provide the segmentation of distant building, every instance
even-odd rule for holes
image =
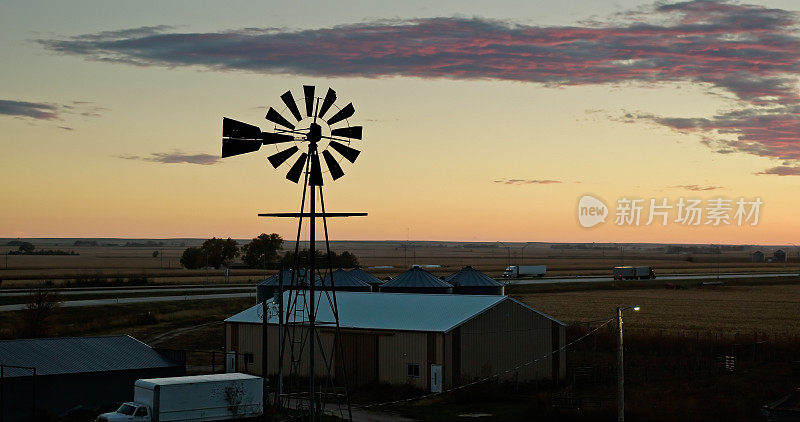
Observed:
[[[34,408],[38,414],[43,412],[58,415],[75,408],[95,409],[115,405],[133,399],[134,383],[137,379],[185,375],[185,364],[169,359],[147,345],[127,335],[115,336],[0,340],[0,369],[2,373],[2,394],[0,398],[0,420],[10,422],[30,419]]]
[[[752,253],[752,262],[764,262],[765,260],[765,256],[763,252],[759,251],[756,251]]]
[[[515,378],[521,381],[564,378],[566,372],[565,351],[565,324],[507,296],[400,293],[337,292],[344,359],[333,363],[334,376],[338,377],[346,372],[349,385],[361,385],[376,382],[413,385],[427,390],[431,390],[431,378],[441,380],[441,387],[446,389],[507,371],[504,379]],[[258,304],[225,320],[226,349],[248,357],[235,362],[235,371],[262,375],[261,358],[261,312]],[[267,339],[270,348],[267,375],[277,374],[279,342],[278,317],[269,312]],[[333,317],[328,301],[322,300],[318,309],[317,319],[331,321]],[[334,327],[318,327],[322,344],[333,344]],[[291,359],[286,357],[283,370],[288,375]]]
[[[786,262],[786,252],[780,249],[776,250],[773,254],[773,261],[776,262]]]

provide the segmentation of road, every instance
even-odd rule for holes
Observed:
[[[155,302],[204,300],[211,299],[219,299],[242,298],[251,297],[255,299],[256,293],[253,291],[242,293],[227,293],[207,294],[191,295],[169,296],[137,297],[126,298],[94,299],[82,300],[64,301],[60,302],[60,307],[80,307],[99,306],[123,304],[148,303]],[[24,309],[27,305],[25,304],[0,305],[0,312],[9,311],[16,311]]]
[[[134,293],[161,293],[166,292],[170,293],[194,291],[197,292],[235,292],[251,291],[254,289],[253,285],[218,287],[211,287],[192,285],[187,286],[151,287],[143,287],[139,288],[131,287],[99,288],[95,287],[91,288],[54,288],[51,290],[60,296],[81,295],[109,295],[121,293],[125,294]],[[10,297],[27,296],[36,289],[4,289],[0,291],[0,297]]]
[[[691,274],[679,275],[659,276],[652,282],[670,281],[731,279],[754,278],[791,277],[797,277],[798,273],[755,273],[737,274],[723,273],[721,274]],[[542,278],[538,279],[502,280],[512,285],[528,285],[549,284],[572,283],[584,283],[613,282],[613,277],[568,277],[566,278]]]

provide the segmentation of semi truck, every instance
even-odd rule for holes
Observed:
[[[533,277],[543,277],[546,273],[546,265],[535,265],[533,266],[510,266],[506,268],[502,276],[508,278]]]
[[[614,280],[633,279],[655,279],[656,275],[652,267],[646,266],[621,266],[613,268],[613,276]]]
[[[116,422],[120,421],[149,422],[211,421],[248,420],[261,416],[263,412],[263,378],[241,373],[219,374],[145,379],[140,379],[134,382],[134,398],[132,402],[123,403],[116,411],[102,414],[96,418],[96,422]]]

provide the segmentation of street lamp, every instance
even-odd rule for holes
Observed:
[[[624,422],[624,376],[623,353],[623,311],[630,309],[637,311],[641,310],[639,306],[629,306],[624,308],[618,307],[616,309],[616,315],[618,331],[618,422]]]
[[[532,243],[530,241],[523,246],[521,247],[520,258],[520,265],[524,265],[524,249]]]
[[[502,242],[498,241],[495,243],[498,243],[507,249],[508,259],[507,257],[508,261],[507,266],[510,266],[511,254],[511,250],[510,246],[507,245]]]

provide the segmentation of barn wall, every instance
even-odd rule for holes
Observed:
[[[509,300],[501,303],[452,331],[452,348],[454,381],[456,385],[509,370],[513,371],[500,379],[511,379],[517,376],[520,381],[526,381],[553,377],[551,354],[559,345],[554,348],[553,338],[557,337],[558,344],[563,342],[563,326],[559,326],[558,331],[561,335],[553,336],[553,321],[513,301]],[[563,351],[559,353],[558,367],[565,367],[565,357]],[[541,360],[514,370],[518,366],[539,359]],[[554,373],[563,377],[565,373],[558,370]],[[549,357],[541,359],[544,355]]]
[[[379,377],[380,381],[396,384],[408,383],[426,390],[428,378],[427,355],[428,357],[427,332],[394,332],[393,336],[379,336]],[[420,365],[419,377],[408,377],[406,365],[410,363]]]

